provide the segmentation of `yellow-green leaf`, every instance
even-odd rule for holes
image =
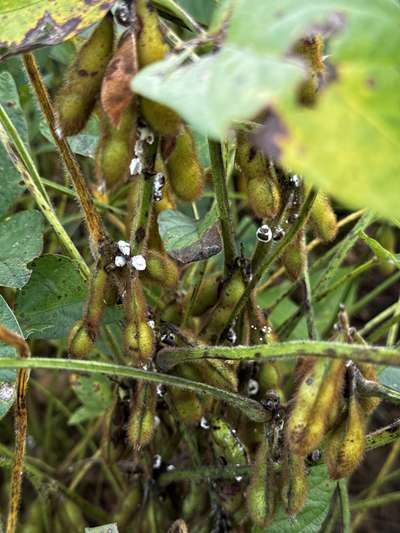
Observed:
[[[14,54],[28,51],[41,46],[54,44],[70,38],[89,27],[101,19],[114,3],[112,0],[55,0],[51,1],[45,0],[2,0],[0,7],[0,25],[1,29],[0,40],[0,60]]]

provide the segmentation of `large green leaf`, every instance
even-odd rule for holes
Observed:
[[[17,296],[16,307],[16,313],[26,337],[39,338],[56,338],[65,336],[72,324],[82,316],[83,306],[86,296],[86,286],[75,263],[67,257],[54,255],[45,255],[34,262],[32,275],[30,281]]]
[[[113,0],[54,0],[50,2],[46,0],[2,0],[0,8],[0,25],[2,29],[0,39],[0,59],[16,53],[25,52],[38,47],[57,43],[74,36],[99,20],[113,4]]]
[[[284,162],[350,207],[368,207],[388,218],[397,214],[400,194],[400,113],[400,75],[394,60],[392,66],[369,64],[366,57],[364,64],[349,61],[338,65],[339,78],[330,88],[323,92],[315,109],[298,108],[291,103],[281,106],[282,116],[290,135],[281,139]]]
[[[0,223],[0,286],[4,286],[16,288],[22,288],[28,281],[32,272],[25,266],[35,258],[39,256],[42,250],[43,244],[43,219],[41,214],[37,211],[22,211],[4,219]]]
[[[336,67],[336,79],[320,96],[319,102],[314,109],[301,108],[292,100],[281,97],[277,106],[288,133],[280,137],[273,124],[268,130],[271,136],[277,134],[285,165],[305,175],[316,184],[351,207],[369,207],[388,217],[397,212],[397,199],[400,194],[400,183],[397,177],[400,170],[399,132],[400,128],[400,75],[398,68],[400,9],[399,3],[388,0],[369,1],[361,0],[283,1],[275,8],[272,1],[254,2],[250,11],[247,2],[239,0],[233,15],[228,38],[233,38],[257,50],[263,50],[267,42],[271,49],[281,52],[304,31],[325,27],[337,34],[329,43],[329,59]]]
[[[317,533],[326,517],[329,510],[329,504],[337,483],[329,479],[325,465],[319,465],[311,468],[310,476],[308,477],[309,491],[306,504],[303,510],[297,515],[295,519],[290,520],[282,507],[279,508],[273,521],[267,528],[262,528],[254,527],[252,531],[256,533]]]
[[[278,59],[268,53],[260,54],[249,49],[242,49],[231,43],[215,55],[204,57],[192,64],[180,65],[186,53],[179,56],[172,56],[163,61],[147,67],[136,75],[132,83],[133,90],[150,98],[173,108],[199,132],[214,138],[222,137],[235,120],[247,119],[253,116],[269,102],[274,101],[277,96],[283,94],[289,96],[291,91],[302,76],[302,70],[298,64],[288,59]]]
[[[87,287],[75,262],[68,258],[60,255],[44,255],[33,263],[33,270],[30,282],[17,294],[16,309],[16,314],[26,337],[42,339],[53,339],[65,337],[74,322],[82,317],[84,307],[87,297]],[[107,308],[104,318],[104,323],[109,324],[117,322],[121,319],[121,311],[118,306]]]
[[[387,386],[395,389],[400,392],[400,368],[390,366],[383,369],[379,374],[379,382]]]
[[[158,218],[159,232],[166,250],[175,259],[183,263],[187,263],[206,259],[217,254],[222,250],[221,239],[215,210],[210,210],[204,218],[198,221],[193,219],[178,211],[168,209],[161,212]]]
[[[0,372],[0,419],[4,416],[13,404],[15,392],[15,382],[16,374],[15,370],[3,369]],[[22,336],[22,333],[18,323],[12,311],[2,296],[0,294],[0,324],[6,327],[10,330],[19,334]],[[0,342],[0,357],[17,357],[16,349]]]
[[[0,217],[4,214],[23,190],[23,187],[19,184],[20,180],[20,176],[6,152],[2,143],[0,144]],[[5,109],[24,142],[28,144],[26,121],[20,106],[19,97],[15,83],[10,73],[3,71],[0,75],[0,103]]]
[[[400,47],[400,4],[391,0],[368,1],[364,0],[283,0],[277,4],[274,0],[237,0],[233,5],[233,12],[225,43],[219,53],[201,57],[199,61],[189,65],[178,57],[170,57],[141,71],[133,80],[133,89],[175,109],[200,132],[220,138],[234,121],[251,118],[268,105],[278,111],[281,120],[276,120],[276,112],[269,115],[267,143],[260,138],[260,146],[273,156],[283,148],[283,161],[288,168],[293,168],[349,206],[371,208],[388,218],[396,213],[397,199],[400,195],[400,182],[397,178],[400,170],[400,113],[400,73],[398,69],[398,51]],[[289,61],[286,54],[301,35],[317,31],[329,36],[329,61],[335,65],[337,77],[322,93],[319,103],[314,109],[300,108],[295,102],[293,89],[302,71]]]
[[[328,51],[342,59],[372,58],[383,60],[389,57],[395,58],[398,51],[399,4],[395,1],[389,0],[314,0],[282,0],[278,3],[274,0],[236,0],[228,31],[227,40],[245,48],[250,48],[260,53],[268,52],[279,54],[285,53],[295,41],[306,33],[321,31],[326,35],[335,35],[334,47]]]

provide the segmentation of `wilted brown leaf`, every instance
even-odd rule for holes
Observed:
[[[123,112],[131,102],[134,96],[130,86],[131,79],[137,71],[137,62],[135,38],[133,33],[129,33],[122,39],[118,48],[109,63],[106,70],[101,89],[101,100],[102,106],[107,115],[114,126],[118,126]]]

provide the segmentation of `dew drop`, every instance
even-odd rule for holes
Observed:
[[[149,144],[153,144],[154,140],[154,134],[151,129],[147,128],[148,127],[144,127],[139,129],[139,137],[141,141],[144,141],[148,143]]]
[[[170,346],[175,346],[176,342],[176,337],[174,333],[172,332],[168,332],[161,335],[161,342]]]
[[[248,382],[247,387],[247,391],[249,396],[253,396],[257,394],[259,390],[259,385],[257,381],[253,379],[250,379]]]
[[[156,390],[158,396],[161,397],[161,398],[165,396],[166,392],[166,387],[162,384],[158,384]]]
[[[272,231],[270,227],[266,224],[264,224],[258,228],[256,234],[257,239],[262,242],[267,243],[272,240]]]
[[[320,450],[318,449],[311,451],[310,457],[311,461],[316,462],[317,462],[321,459],[322,455]]]
[[[126,1],[122,1],[117,7],[115,10],[114,15],[116,22],[122,26],[127,27],[130,25],[131,21],[131,15],[129,7]]]
[[[278,225],[274,230],[273,232],[272,239],[276,242],[280,241],[284,236],[285,234],[285,232],[282,227]]]
[[[203,429],[208,430],[210,427],[209,423],[205,417],[203,416],[200,421],[200,427]]]
[[[153,457],[153,469],[158,469],[160,468],[162,463],[162,459],[161,455],[157,454]]]
[[[235,344],[237,340],[237,335],[234,329],[232,327],[230,328],[229,328],[226,334],[226,340],[232,344]]]
[[[298,188],[301,184],[302,179],[301,178],[298,174],[290,174],[288,180],[289,185],[293,187]]]

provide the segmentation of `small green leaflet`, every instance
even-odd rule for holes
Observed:
[[[14,391],[16,374],[15,370],[3,369],[0,372],[0,419],[3,418],[13,404],[15,389]],[[2,296],[0,294],[0,324],[12,331],[17,333],[22,336],[22,332],[16,319],[12,311]],[[16,349],[0,342],[0,357],[17,357]]]
[[[178,211],[168,209],[161,212],[158,217],[159,231],[166,250],[170,256],[184,264],[195,261],[203,260],[219,253],[222,249],[221,239],[218,227],[217,215],[215,209],[210,210],[203,219],[197,221]]]
[[[400,268],[400,254],[394,254],[389,251],[382,246],[377,240],[369,236],[363,231],[359,234],[361,239],[365,242],[378,258],[384,261],[386,261],[394,265],[398,268]]]
[[[22,211],[0,221],[0,286],[18,288],[22,288],[29,280],[32,271],[27,268],[27,264],[40,255],[43,247],[43,219],[41,214],[37,211]]]

